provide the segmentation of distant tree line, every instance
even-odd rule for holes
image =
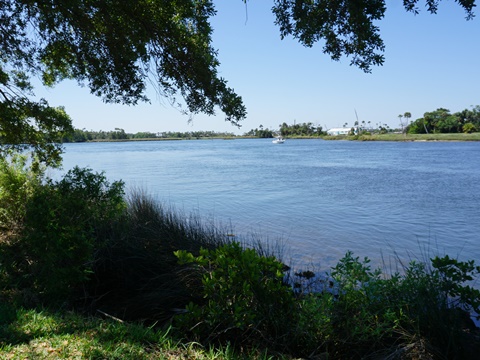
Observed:
[[[399,116],[402,132],[413,134],[444,133],[470,133],[480,131],[480,104],[452,114],[448,109],[440,108],[434,111],[426,112],[423,117],[407,124],[411,116],[409,112]],[[104,140],[119,140],[152,139],[170,138],[187,139],[214,138],[235,137],[234,133],[209,131],[175,132],[148,132],[126,133],[122,128],[116,128],[112,131],[97,131],[82,129],[75,129],[71,135],[63,138],[63,142],[80,142]],[[285,137],[305,136],[307,137],[327,135],[321,126],[315,126],[312,122],[296,123],[292,125],[283,122],[277,130],[266,128],[262,125],[243,134],[243,136],[262,138],[272,138],[278,135]],[[377,124],[377,128],[370,127],[370,123],[356,121],[353,128],[357,129],[361,133],[372,131],[382,133],[396,131],[385,124]],[[343,127],[349,127],[346,122]]]
[[[146,139],[177,138],[184,139],[188,139],[224,137],[231,137],[236,136],[232,133],[208,131],[180,132],[156,132],[158,133],[148,132],[126,133],[124,129],[116,128],[112,131],[102,131],[104,130],[97,131],[82,129],[75,129],[72,135],[63,138],[63,142],[67,143],[72,142],[82,142],[104,140],[123,140]]]
[[[264,128],[263,125],[259,125],[259,127],[251,130],[245,133],[244,132],[244,136],[252,137],[265,138],[273,138],[275,135],[275,131],[267,128]]]
[[[272,138],[277,135],[280,135],[285,137],[290,136],[308,136],[308,137],[326,135],[321,126],[314,126],[312,122],[301,123],[290,125],[284,122],[280,125],[278,130],[273,130],[265,128],[260,124],[258,128],[252,129],[244,134],[244,136],[263,138]]]
[[[459,132],[470,133],[480,131],[480,106],[479,105],[452,114],[449,109],[440,108],[434,111],[425,113],[423,117],[416,120],[409,124],[406,129],[407,133],[413,134],[438,133],[461,133]]]
[[[323,130],[321,126],[314,126],[312,122],[302,123],[297,124],[289,125],[284,122],[280,126],[280,134],[283,136],[321,136],[327,134]]]

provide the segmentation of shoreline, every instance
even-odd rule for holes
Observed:
[[[480,133],[462,134],[464,133],[448,133],[446,134],[409,134],[406,136],[402,134],[383,134],[361,135],[350,136],[342,135],[332,136],[328,135],[324,136],[294,136],[284,137],[287,139],[306,140],[347,141],[359,141],[412,142],[471,142],[480,141]],[[263,139],[250,136],[240,136],[222,137],[208,137],[170,138],[154,138],[108,139],[98,139],[74,142],[63,142],[66,143],[86,143],[109,142],[130,142],[153,141],[171,141],[192,140],[196,141],[207,140],[231,140],[254,139]]]

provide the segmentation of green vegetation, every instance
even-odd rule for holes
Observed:
[[[193,139],[216,138],[230,138],[236,136],[232,133],[208,131],[176,132],[166,132],[158,133],[148,132],[126,133],[124,129],[116,128],[112,131],[107,131],[99,130],[101,131],[75,129],[72,135],[65,136],[62,140],[64,143],[75,142],[100,141],[111,141],[134,140],[151,140],[174,139]]]
[[[199,342],[233,343],[243,346],[247,345],[266,346],[276,350],[288,351],[293,345],[289,336],[292,324],[296,323],[295,318],[299,315],[292,291],[284,281],[284,265],[273,256],[260,256],[256,250],[248,248],[242,248],[239,243],[232,242],[211,250],[202,249],[197,257],[185,251],[175,251],[181,265],[189,265],[191,272],[189,280],[199,285],[192,289],[202,297],[201,302],[189,303],[186,308],[187,312],[179,317],[175,323],[182,329],[190,329],[190,336]],[[259,343],[258,336],[262,338]]]
[[[244,136],[248,137],[267,138],[273,138],[275,134],[275,131],[268,128],[264,128],[263,125],[259,125],[259,128],[252,129],[244,134]]]
[[[280,134],[285,137],[293,136],[308,137],[320,136],[325,135],[325,132],[323,131],[321,126],[316,127],[311,122],[289,125],[284,122],[280,126]]]
[[[396,133],[374,134],[351,135],[347,136],[343,135],[335,136],[326,136],[322,139],[329,140],[348,140],[371,141],[480,141],[480,132],[475,133],[462,133],[440,134],[406,134]]]
[[[14,302],[21,301],[24,305],[51,304],[61,304],[79,287],[86,281],[94,266],[96,251],[103,246],[106,234],[115,222],[120,220],[125,208],[123,197],[123,183],[117,182],[110,185],[102,174],[92,174],[88,169],[75,168],[67,173],[62,180],[56,182],[49,179],[42,179],[38,177],[28,178],[24,186],[17,188],[9,185],[9,177],[2,185],[0,203],[7,203],[14,199],[16,203],[22,200],[22,205],[10,219],[7,212],[7,223],[15,223],[16,235],[8,237],[8,241],[0,244],[2,252],[2,269],[0,283]],[[28,189],[26,194],[23,188]]]
[[[469,315],[480,311],[480,291],[470,286],[480,273],[480,267],[472,261],[461,261],[446,256],[409,262],[398,272],[370,268],[368,257],[362,260],[349,252],[324,276],[308,270],[289,269],[277,254],[258,242],[251,244],[237,242],[229,230],[202,222],[198,216],[186,216],[165,208],[138,191],[125,198],[121,182],[109,183],[102,174],[76,168],[57,181],[46,178],[41,167],[28,168],[25,156],[1,161],[0,192],[0,352],[1,358],[129,358],[133,359],[176,358],[212,359],[327,357],[332,358],[475,359],[480,349],[479,333]]]
[[[416,120],[407,126],[406,130],[409,134],[454,133],[471,133],[476,131],[480,131],[480,106],[477,105],[470,110],[466,109],[456,113],[451,114],[449,110],[441,108],[431,112],[426,112],[423,117]]]
[[[205,360],[238,359],[272,359],[261,352],[252,351],[248,356],[236,355],[231,347],[207,348],[195,343],[183,343],[176,339],[171,334],[170,328],[162,329],[153,328],[131,323],[125,323],[115,320],[89,316],[83,316],[70,311],[54,312],[44,309],[17,309],[0,304],[0,358],[5,359],[117,359],[138,360],[148,360],[161,359],[170,360],[185,359]]]

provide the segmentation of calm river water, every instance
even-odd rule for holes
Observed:
[[[87,166],[96,171],[104,171],[110,180],[124,179],[127,188],[140,187],[154,197],[186,213],[197,212],[206,220],[230,224],[238,237],[251,236],[273,240],[281,239],[286,245],[286,254],[297,264],[314,264],[323,269],[333,265],[349,250],[361,257],[368,256],[376,264],[389,260],[396,251],[403,260],[446,253],[463,259],[473,259],[480,263],[480,142],[364,142],[305,140],[288,140],[282,145],[272,144],[270,139],[238,140],[169,141],[67,144],[63,167],[66,171],[76,165]]]

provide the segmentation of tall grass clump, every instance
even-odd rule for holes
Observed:
[[[0,160],[0,286],[2,299],[14,302],[23,306],[75,306],[94,311],[98,310],[128,319],[164,320],[186,305],[191,298],[178,279],[179,266],[173,252],[180,249],[197,253],[203,248],[213,248],[227,241],[227,233],[212,225],[207,225],[194,215],[188,217],[160,205],[140,191],[133,192],[127,199],[124,193],[124,184],[119,181],[110,183],[103,173],[95,173],[91,170],[75,167],[58,180],[49,179],[37,168],[33,170],[22,155]]]
[[[0,160],[0,286],[2,299],[14,302],[23,306],[74,306],[89,310],[107,312],[126,319],[146,319],[150,321],[164,320],[186,305],[191,299],[178,279],[178,266],[174,251],[181,249],[198,253],[201,248],[213,248],[228,240],[226,233],[213,226],[207,226],[195,214],[187,218],[171,209],[166,209],[139,191],[134,192],[127,198],[124,193],[124,184],[120,181],[110,183],[103,173],[95,173],[91,170],[75,167],[58,180],[48,179],[42,171],[32,169],[23,156],[15,156],[8,160]]]
[[[123,319],[142,319],[150,322],[167,320],[180,311],[198,294],[189,292],[181,280],[183,273],[174,254],[176,250],[184,250],[198,254],[201,248],[212,249],[228,241],[227,232],[218,227],[207,225],[196,215],[185,216],[170,208],[166,208],[140,191],[133,191],[128,197],[127,215],[125,221],[125,229],[120,236],[112,240],[98,252],[92,280],[89,284],[89,290],[94,306]]]

